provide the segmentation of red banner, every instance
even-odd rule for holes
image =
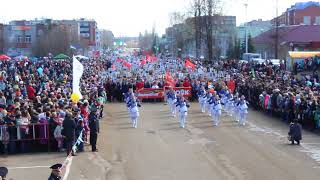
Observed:
[[[164,98],[165,92],[165,91],[169,89],[169,87],[164,87],[166,88],[158,89],[150,88],[146,88],[138,90],[136,94],[139,99],[159,99]],[[183,94],[182,95],[185,97],[191,97],[192,95],[191,90],[193,89],[190,87],[175,87],[174,89],[177,95]]]
[[[164,96],[164,89],[159,89],[149,88],[146,88],[138,90],[137,95],[138,98],[141,99],[156,99],[163,98]]]

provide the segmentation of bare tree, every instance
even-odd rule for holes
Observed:
[[[46,56],[50,53],[55,54],[63,53],[71,55],[70,48],[71,42],[73,42],[77,41],[67,30],[61,27],[58,26],[54,28],[49,30],[41,35],[38,39],[36,44],[33,48],[33,54],[37,56]]]
[[[154,38],[154,33],[150,33],[146,30],[143,35],[141,32],[139,35],[139,47],[146,50],[151,50]]]
[[[101,39],[102,47],[105,48],[109,48],[113,47],[114,37],[113,33],[110,31],[106,30],[102,30],[101,33]]]
[[[220,14],[221,16],[222,7],[221,0],[203,0],[204,2],[204,6],[203,8],[205,16],[205,27],[207,51],[208,56],[208,60],[211,61],[213,60],[213,49],[217,49],[214,47],[215,41],[215,33],[216,35],[219,27],[218,24]],[[216,23],[212,21],[216,21],[218,23]]]
[[[194,16],[194,28],[195,34],[194,32],[195,38],[196,59],[200,57],[200,53],[202,37],[202,17],[201,19],[202,14],[203,0],[193,0],[192,9]]]

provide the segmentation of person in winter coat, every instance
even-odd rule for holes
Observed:
[[[294,122],[290,124],[289,129],[288,136],[288,140],[291,141],[291,144],[294,144],[294,142],[298,142],[297,143],[299,146],[301,139],[302,141],[302,134],[301,130],[302,128],[300,124],[299,125],[297,120],[294,121]]]
[[[54,131],[54,136],[58,144],[58,149],[61,153],[63,150],[63,137],[61,133],[62,133],[62,127],[63,129],[62,124],[63,122],[61,118],[58,118],[57,121],[57,125]]]
[[[93,108],[89,116],[89,120],[90,136],[90,143],[92,147],[92,152],[96,152],[99,150],[96,147],[97,137],[98,139],[99,127],[99,122],[97,114],[97,108]]]
[[[70,113],[67,113],[63,122],[63,126],[62,135],[64,136],[64,140],[66,145],[67,152],[67,156],[71,153],[73,144],[75,139],[75,134],[76,124]],[[72,154],[73,155],[74,155],[73,151]]]

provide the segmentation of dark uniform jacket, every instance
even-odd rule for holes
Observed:
[[[48,180],[61,180],[61,177],[59,176],[57,176],[52,173],[51,172],[50,178],[49,176]]]
[[[92,113],[90,113],[89,118],[89,123],[90,133],[99,133],[99,121],[96,114]]]
[[[291,140],[302,140],[302,138],[301,129],[302,129],[300,124],[296,123],[290,125],[290,129],[288,135],[291,136]]]
[[[62,135],[63,135],[68,139],[74,139],[75,137],[75,133],[76,125],[74,120],[72,119],[67,119],[63,121],[63,126]]]

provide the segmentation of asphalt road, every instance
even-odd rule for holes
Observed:
[[[177,118],[169,117],[168,106],[158,103],[156,104],[144,104],[140,111],[140,117],[138,129],[131,128],[129,117],[124,104],[107,104],[105,116],[101,123],[101,130],[98,141],[98,153],[89,152],[90,148],[86,147],[87,152],[80,154],[73,159],[68,179],[75,180],[98,180],[102,179],[115,180],[208,180],[216,179],[221,180],[312,180],[320,178],[320,135],[304,132],[302,146],[293,146],[288,144],[287,137],[288,127],[279,120],[271,118],[261,113],[253,111],[249,111],[248,122],[245,127],[239,127],[232,118],[223,114],[222,123],[217,127],[212,126],[211,118],[200,112],[198,104],[194,103],[189,110],[186,129],[180,129]],[[10,177],[17,179],[30,179],[41,180],[46,179],[50,171],[47,167],[56,162],[63,162],[65,153],[60,153],[38,154],[1,157],[0,164],[10,167]]]

